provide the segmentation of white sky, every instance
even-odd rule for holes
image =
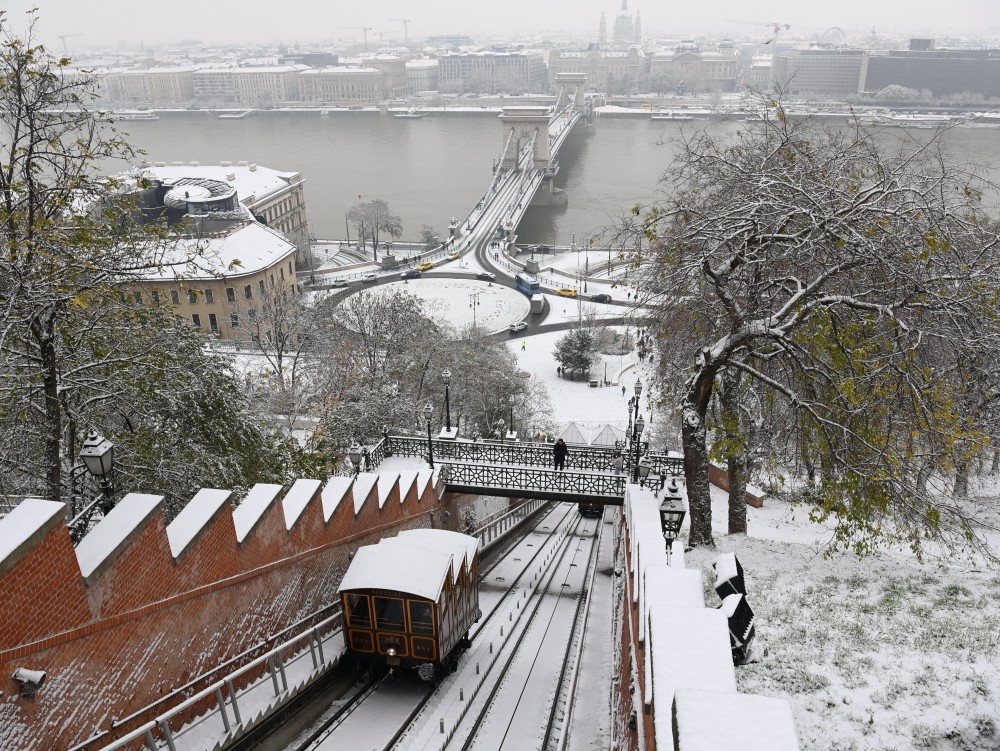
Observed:
[[[176,0],[166,3],[137,3],[133,0],[6,0],[3,4],[15,26],[20,24],[21,13],[36,4],[42,19],[40,38],[54,50],[62,46],[58,35],[79,34],[83,36],[69,40],[70,49],[124,43],[130,47],[186,39],[200,39],[206,42],[315,42],[360,39],[361,32],[346,27],[370,26],[369,41],[403,37],[403,23],[395,19],[410,18],[409,31],[411,39],[445,33],[498,36],[535,34],[546,30],[595,35],[602,10],[607,14],[609,30],[621,5],[613,0],[513,0],[488,4],[482,0],[375,0],[365,3],[296,0],[286,3],[263,0]],[[921,0],[844,0],[808,3],[801,0],[711,0],[703,3],[654,0],[629,0],[629,11],[640,11],[647,34],[668,37],[703,31],[749,34],[754,26],[734,21],[789,23],[791,35],[838,26],[846,31],[857,30],[931,35],[960,34],[1000,34],[1000,2],[996,0],[954,0],[944,3]]]

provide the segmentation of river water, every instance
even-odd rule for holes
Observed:
[[[306,180],[307,215],[314,235],[319,238],[344,238],[346,211],[360,200],[383,199],[402,220],[405,239],[419,239],[421,225],[428,224],[442,237],[451,217],[465,217],[490,183],[492,165],[503,147],[501,129],[495,113],[432,114],[418,119],[402,119],[365,112],[342,112],[324,116],[314,112],[258,112],[241,119],[221,119],[207,112],[162,113],[159,120],[119,123],[133,145],[145,151],[148,161],[198,161],[202,164],[247,161],[279,170],[300,171]],[[616,216],[635,204],[653,199],[660,178],[679,147],[669,140],[692,128],[735,129],[742,124],[701,121],[685,123],[651,121],[647,117],[601,118],[590,135],[575,131],[561,149],[556,185],[567,192],[568,204],[559,208],[530,208],[518,230],[519,241],[567,245],[575,232],[579,243],[613,223]],[[946,136],[956,159],[992,165],[987,173],[1000,178],[1000,128],[957,129]],[[906,131],[920,137],[934,131]]]

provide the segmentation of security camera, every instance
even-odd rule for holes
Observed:
[[[20,694],[22,698],[33,698],[36,692],[41,688],[45,681],[47,675],[45,671],[33,670],[23,668],[19,668],[14,671],[12,678],[21,684],[21,692]]]

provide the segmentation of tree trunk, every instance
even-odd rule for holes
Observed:
[[[992,463],[990,472],[994,475],[1000,473],[1000,449],[994,450],[993,455]]]
[[[956,462],[956,468],[954,488],[954,496],[958,498],[968,498],[968,484],[970,464],[968,460],[963,459]]]
[[[714,540],[712,534],[712,513],[708,471],[709,464],[704,415],[699,415],[693,404],[686,403],[683,408],[682,431],[682,444],[684,455],[684,466],[687,489],[690,521],[689,544],[693,547],[705,546],[714,548]]]
[[[747,530],[746,489],[748,478],[748,464],[746,457],[748,442],[740,412],[740,373],[734,369],[727,369],[722,376],[723,387],[720,393],[723,423],[728,431],[731,445],[735,445],[732,438],[739,437],[740,447],[730,452],[726,457],[728,470],[729,487],[728,514],[728,534],[745,534]]]
[[[61,499],[61,438],[62,430],[61,411],[58,388],[58,368],[53,316],[51,311],[46,311],[42,316],[33,320],[31,324],[32,332],[38,345],[41,364],[43,388],[43,417],[45,428],[45,451],[47,499],[58,503]]]

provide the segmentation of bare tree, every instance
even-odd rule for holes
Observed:
[[[790,404],[805,435],[804,450],[817,461],[821,484],[810,497],[814,519],[837,519],[836,543],[864,551],[884,538],[906,542],[918,551],[926,537],[959,541],[975,536],[972,521],[962,507],[920,491],[907,472],[918,445],[931,446],[942,456],[985,440],[980,426],[961,418],[956,380],[941,379],[930,363],[949,369],[974,357],[990,374],[996,373],[1000,330],[993,298],[1000,257],[996,227],[985,214],[974,174],[949,163],[938,136],[926,144],[880,138],[860,126],[830,131],[810,122],[792,124],[777,106],[775,118],[723,142],[704,131],[691,137],[666,179],[677,188],[671,199],[642,213],[641,231],[653,241],[644,290],[660,307],[661,323],[655,331],[662,349],[677,356],[695,351],[694,361],[667,380],[679,396],[693,545],[713,545],[708,478],[709,442],[707,416],[720,379],[735,370],[744,384]]]
[[[367,239],[371,239],[373,243],[373,260],[378,261],[378,246],[380,237],[386,234],[394,238],[402,236],[402,226],[400,217],[391,213],[388,204],[380,198],[354,205],[348,212],[348,220],[357,228],[363,248]]]

